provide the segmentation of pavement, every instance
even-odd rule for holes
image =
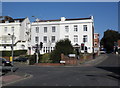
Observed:
[[[9,84],[17,82],[22,80],[27,79],[32,77],[32,75],[26,73],[20,72],[16,72],[18,71],[12,72],[11,71],[6,74],[1,76],[0,77],[1,80],[0,81],[2,84],[2,86],[5,86]],[[89,61],[86,61],[86,62],[79,65],[80,66],[93,66],[101,62],[107,58],[107,55],[100,55],[102,56],[97,56],[96,58]],[[65,67],[66,67],[66,66],[65,65]]]
[[[3,76],[0,76],[1,81],[0,79],[0,81],[1,85],[0,86],[6,86],[6,85],[20,81],[28,78],[32,77],[32,75],[25,73],[21,72],[23,73],[18,72],[20,73],[13,71],[14,72],[11,71],[7,73],[2,75]]]
[[[94,57],[96,58],[88,61],[86,61],[80,65],[83,66],[94,66],[102,62],[107,59],[108,56],[105,54],[101,54],[101,55]]]

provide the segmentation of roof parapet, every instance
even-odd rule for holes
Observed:
[[[61,21],[65,21],[67,19],[65,17],[61,17]]]
[[[95,17],[91,16],[90,15],[91,19],[95,19],[93,18]]]

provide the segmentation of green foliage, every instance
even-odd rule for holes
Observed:
[[[28,50],[14,50],[14,56],[26,55],[27,51]],[[0,54],[1,52],[3,57],[7,56],[10,57],[11,55],[11,51],[0,51]]]
[[[35,55],[28,56],[29,61],[29,65],[32,65],[36,63],[36,55],[34,54]]]
[[[27,54],[27,50],[18,50],[14,51],[14,56],[25,55]]]
[[[70,41],[67,39],[63,39],[65,40],[61,40],[56,43],[55,50],[51,53],[50,58],[54,63],[58,63],[60,61],[61,57],[61,53],[65,54],[63,55],[69,55],[67,54],[73,53],[74,50],[72,45]]]
[[[108,30],[104,32],[104,35],[102,39],[101,40],[100,44],[104,46],[103,47],[107,50],[107,52],[113,51],[114,43],[115,42],[119,41],[117,40],[120,39],[120,33],[116,31],[112,30],[109,30],[108,28]]]
[[[44,53],[46,54],[43,54],[40,60],[40,63],[51,63],[52,61],[50,59],[50,54],[48,53]]]

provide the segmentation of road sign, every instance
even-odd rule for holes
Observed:
[[[75,57],[75,54],[70,54],[67,56],[71,57]]]
[[[60,63],[64,64],[66,62],[64,61],[60,61]]]

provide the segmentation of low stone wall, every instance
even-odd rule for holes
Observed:
[[[55,63],[36,63],[33,65],[42,66],[63,66],[65,64]]]
[[[93,58],[94,60],[96,56],[98,56],[97,52],[96,54],[94,54],[94,59],[93,57],[92,53],[91,55],[86,55],[83,57],[78,58],[80,59],[75,58],[71,58],[67,56],[66,56],[63,54],[61,54],[61,61],[65,61],[65,64],[68,65],[77,65],[86,61],[92,60]]]

